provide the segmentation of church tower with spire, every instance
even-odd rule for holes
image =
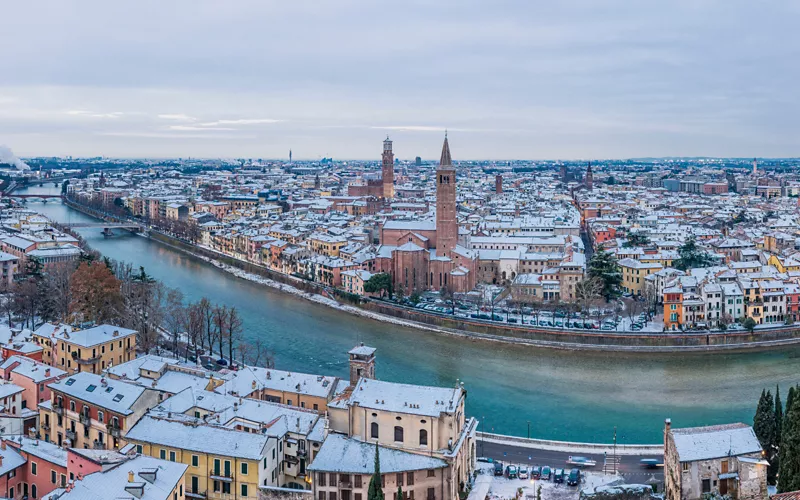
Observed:
[[[394,158],[392,148],[392,142],[387,135],[387,137],[383,144],[382,163],[382,196],[386,199],[392,199],[394,196],[394,172],[393,168],[394,164]]]
[[[446,133],[439,164],[436,173],[436,222],[437,254],[446,256],[450,256],[458,241],[458,228],[456,214],[456,171],[452,164],[451,155]]]
[[[585,175],[584,182],[585,185],[587,189],[591,190],[593,187],[593,176],[591,166],[591,162],[589,162],[587,168]]]

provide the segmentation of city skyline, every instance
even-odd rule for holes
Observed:
[[[397,157],[435,159],[445,128],[458,143],[459,159],[629,158],[673,156],[794,157],[798,103],[792,89],[799,72],[790,62],[798,41],[792,27],[799,13],[796,3],[765,8],[744,3],[680,2],[661,7],[622,1],[600,6],[585,1],[546,6],[515,2],[489,8],[480,3],[411,4],[401,10],[357,1],[308,6],[240,1],[222,10],[212,3],[160,5],[146,2],[136,9],[96,2],[75,4],[51,3],[43,8],[20,4],[9,7],[17,22],[0,34],[3,45],[18,48],[4,58],[5,70],[0,86],[0,140],[19,156],[200,157],[284,158],[291,147],[296,159],[373,158],[381,153],[375,141],[388,133],[398,142]]]

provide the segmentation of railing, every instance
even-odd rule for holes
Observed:
[[[91,426],[91,417],[87,415],[85,415],[81,413],[80,415],[79,413],[79,422],[87,426]]]
[[[233,479],[230,471],[226,472],[223,470],[210,469],[209,474],[210,478],[226,481],[232,481]]]
[[[100,362],[101,357],[99,355],[90,358],[84,359],[76,357],[72,359],[78,364],[81,365],[89,365],[96,364],[99,360]]]
[[[64,410],[63,406],[54,406],[53,409],[57,415],[62,415],[64,414]]]
[[[108,434],[114,437],[120,438],[121,434],[121,427],[109,424],[106,426],[107,432]]]
[[[48,431],[51,429],[50,425],[46,423],[44,423],[40,425],[41,430]]]
[[[296,454],[298,458],[307,458],[308,454],[308,453],[307,449],[303,449],[301,450],[297,450]]]
[[[338,484],[338,488],[341,489],[352,489],[352,483],[349,481],[339,481]]]
[[[76,436],[76,432],[71,430],[67,430],[66,433],[66,437],[69,438],[75,445]]]
[[[202,499],[206,499],[207,497],[207,493],[205,492],[199,492],[201,491],[196,492],[188,491],[189,490],[185,491],[185,496],[188,498]]]
[[[98,450],[105,450],[106,448],[106,443],[102,442],[95,441],[93,444],[93,449]]]

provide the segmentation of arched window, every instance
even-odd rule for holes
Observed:
[[[423,429],[422,428],[419,432],[419,442],[420,446],[427,446],[428,444],[428,435],[427,430]]]
[[[370,434],[371,438],[379,439],[379,427],[378,423],[374,422],[372,423],[371,424],[371,430]]]
[[[399,426],[395,426],[394,429],[394,441],[397,442],[403,442],[404,440],[404,434],[403,427]]]

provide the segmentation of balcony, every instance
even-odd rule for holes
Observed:
[[[352,483],[349,481],[339,481],[338,484],[338,488],[341,489],[352,489]]]
[[[85,359],[74,357],[73,356],[73,361],[80,365],[93,365],[100,361],[101,357],[99,356],[95,356],[90,358]]]
[[[107,431],[108,434],[114,437],[119,438],[121,437],[121,428],[117,425],[108,424],[106,427]]]
[[[106,448],[106,443],[95,440],[93,444],[93,449],[98,450],[105,450]]]
[[[91,417],[87,415],[81,414],[79,414],[79,422],[86,426],[90,426],[91,424]]]
[[[228,482],[232,482],[233,478],[231,476],[231,471],[226,472],[222,470],[212,469],[209,472],[209,476],[211,479],[223,481]]]
[[[301,449],[303,450],[297,450],[296,455],[299,458],[303,458],[303,459],[307,458],[308,454],[308,451],[305,449]]]
[[[76,432],[71,430],[66,430],[66,437],[71,440],[73,444],[75,444],[76,438]]]
[[[63,406],[54,406],[53,409],[57,415],[62,415],[64,414],[64,410]]]
[[[41,427],[41,430],[46,431],[50,431],[51,427],[50,426],[48,423],[42,423],[40,427]]]
[[[208,498],[206,492],[202,492],[198,491],[198,492],[185,491],[185,495],[187,498],[198,499],[206,499]]]

